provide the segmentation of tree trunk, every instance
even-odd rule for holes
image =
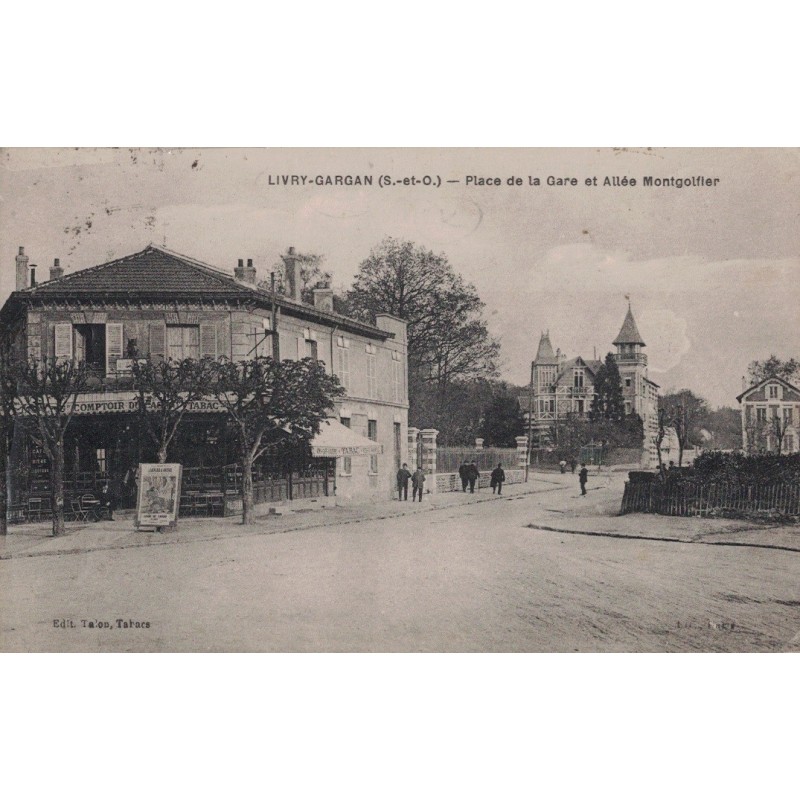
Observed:
[[[63,440],[59,439],[53,443],[53,458],[51,464],[51,498],[52,520],[52,536],[59,536],[65,534],[63,479],[64,481],[64,457]]]
[[[252,467],[253,459],[248,447],[243,446],[242,451],[241,463],[242,469],[242,494],[243,512],[242,523],[245,525],[254,525],[256,521],[255,516],[253,490]]]
[[[4,434],[0,445],[0,535],[7,535],[7,514],[8,510],[7,499],[7,493],[8,489],[7,482],[8,450],[6,443],[8,438]]]
[[[157,462],[160,464],[166,463],[167,457],[167,446],[162,444],[159,448],[157,454]]]

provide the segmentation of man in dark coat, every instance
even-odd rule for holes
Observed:
[[[419,466],[412,476],[412,503],[419,497],[419,502],[422,503],[422,497],[425,480],[425,475],[422,468]]]
[[[462,491],[466,492],[469,479],[469,466],[465,460],[459,468],[458,472],[461,480],[462,486]]]
[[[475,461],[472,461],[468,466],[468,478],[470,493],[474,493],[476,483],[479,479],[480,475]]]
[[[407,463],[403,463],[402,467],[397,473],[397,484],[399,495],[398,499],[407,501],[408,491],[408,484],[413,474],[408,469]]]
[[[586,489],[586,485],[588,478],[588,471],[585,464],[581,463],[581,469],[579,473],[579,483],[581,488],[581,492],[582,496],[585,496],[587,492]]]
[[[501,463],[498,463],[497,467],[492,471],[490,484],[494,495],[495,491],[499,496],[502,492],[502,486],[505,479],[505,474],[503,469]]]

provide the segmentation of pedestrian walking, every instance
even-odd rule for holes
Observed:
[[[472,461],[469,465],[469,469],[467,474],[468,478],[470,493],[474,493],[476,484],[479,481],[480,475],[475,461]]]
[[[571,472],[574,474],[576,470],[577,463],[575,458],[573,456],[570,461]]]
[[[505,480],[505,474],[500,462],[497,466],[491,473],[490,484],[494,495],[495,491],[499,496],[502,492],[502,486]]]
[[[465,460],[458,469],[459,476],[461,480],[462,486],[462,491],[465,492],[467,491],[467,486],[469,482],[469,466]]]
[[[408,469],[407,463],[403,463],[401,468],[397,473],[397,484],[399,496],[398,500],[403,501],[407,501],[408,493],[408,484],[413,474]]]
[[[565,474],[566,470],[567,463],[566,460],[562,459],[559,463],[560,470],[562,474]]]
[[[581,469],[579,473],[579,483],[581,488],[581,492],[582,496],[585,496],[587,492],[586,489],[586,485],[588,478],[588,471],[585,464],[583,462],[581,465]]]
[[[425,480],[426,480],[424,472],[422,468],[419,466],[412,476],[412,503],[419,497],[419,502],[422,503],[422,497]]]

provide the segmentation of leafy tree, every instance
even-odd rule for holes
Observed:
[[[411,242],[386,237],[361,264],[347,299],[352,315],[366,322],[373,322],[377,313],[390,313],[408,322],[408,352],[409,392],[413,406],[413,396],[433,386],[431,417],[423,418],[410,415],[410,423],[417,426],[438,425],[444,416],[460,412],[447,406],[450,390],[454,383],[496,377],[499,343],[491,337],[482,315],[484,306],[474,287],[455,272],[444,254],[437,254]]]
[[[134,360],[132,366],[134,387],[137,392],[138,406],[143,425],[156,448],[157,463],[166,463],[168,449],[190,405],[208,395],[212,374],[212,362],[208,359],[201,360],[187,359],[178,361],[148,358],[142,361]]]
[[[525,431],[525,419],[516,396],[509,394],[500,394],[494,397],[484,411],[481,429],[481,434],[487,445],[495,447],[516,447],[515,437],[523,435]]]
[[[602,418],[616,420],[623,419],[625,411],[621,378],[617,364],[613,354],[608,353],[603,364],[599,367],[595,377],[594,389],[595,393],[592,403],[591,416],[593,420]]]
[[[796,382],[800,377],[800,362],[792,358],[784,361],[781,360],[772,353],[768,358],[762,361],[752,361],[748,367],[748,376],[752,384],[756,384],[765,379],[773,377],[777,377],[792,383]]]
[[[678,466],[682,466],[683,453],[687,446],[694,445],[699,445],[703,443],[701,431],[707,424],[708,412],[708,407],[705,400],[695,395],[689,389],[682,389],[677,392],[667,394],[659,398],[659,409],[664,411],[664,417],[667,426],[672,427],[675,431],[679,449]]]
[[[24,421],[26,430],[35,443],[41,447],[50,463],[52,526],[52,536],[63,535],[65,530],[64,515],[64,438],[75,409],[78,396],[87,387],[88,373],[85,362],[77,363],[71,360],[34,360],[27,361],[15,361],[10,364],[10,379],[14,383],[16,399],[15,405],[17,417]]]
[[[336,376],[327,374],[323,365],[310,358],[294,361],[285,360],[278,362],[268,356],[247,361],[235,362],[221,360],[214,365],[213,393],[225,409],[238,434],[242,475],[243,524],[250,525],[255,523],[252,470],[253,464],[268,448],[273,436],[287,434],[299,442],[307,441],[315,434],[333,406],[334,399],[344,393]]]
[[[741,410],[734,408],[722,407],[708,413],[705,426],[710,435],[708,446],[712,449],[720,449],[726,450],[742,448],[742,431]]]

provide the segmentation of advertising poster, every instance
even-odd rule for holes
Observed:
[[[137,502],[137,527],[159,527],[176,524],[180,500],[181,464],[141,464],[139,487]]]

